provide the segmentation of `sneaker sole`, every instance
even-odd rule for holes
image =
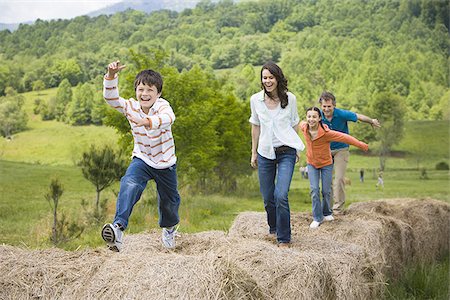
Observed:
[[[120,252],[119,248],[118,247],[114,245],[109,245],[109,244],[107,245],[109,250],[116,252]]]
[[[101,234],[104,241],[108,243],[113,243],[117,240],[116,239],[113,229],[112,229],[110,224],[106,224],[102,229],[102,230]],[[107,245],[111,248],[112,247],[118,248],[115,246]]]

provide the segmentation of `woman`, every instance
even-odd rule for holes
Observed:
[[[310,183],[310,189],[312,204],[313,221],[310,225],[310,228],[317,228],[324,221],[333,221],[334,219],[330,205],[332,175],[333,163],[330,147],[331,141],[342,142],[356,146],[364,151],[368,151],[368,145],[347,134],[338,131],[330,130],[327,125],[323,125],[321,119],[321,114],[319,108],[315,107],[307,108],[306,116],[307,122],[304,121],[300,122],[300,128],[305,138],[307,150],[307,165]],[[322,193],[323,201],[320,200],[320,191],[319,184],[320,178],[322,181]]]
[[[299,118],[297,108],[296,97],[288,91],[287,82],[280,67],[272,62],[268,62],[261,68],[261,78],[262,90],[250,97],[251,110],[251,116],[249,121],[252,125],[252,145],[251,166],[258,169],[260,189],[264,202],[270,234],[276,235],[277,240],[280,247],[288,247],[291,240],[290,209],[288,199],[288,193],[293,174],[298,152],[304,150],[304,145],[298,135]]]

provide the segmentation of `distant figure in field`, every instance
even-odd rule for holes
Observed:
[[[358,120],[372,125],[372,127],[381,127],[380,122],[376,119],[371,118],[364,115],[341,109],[336,108],[336,100],[334,95],[329,92],[323,92],[319,98],[319,102],[321,106],[322,114],[322,120],[323,124],[327,125],[329,129],[338,131],[349,134],[347,121],[357,122]],[[333,191],[334,204],[333,211],[337,214],[343,211],[345,202],[345,174],[349,158],[349,151],[348,144],[340,142],[332,142],[330,146],[332,153],[334,164],[334,171],[335,175]]]
[[[315,107],[307,108],[306,117],[306,121],[300,121],[300,127],[306,142],[307,154],[307,165],[309,177],[312,206],[313,221],[310,225],[310,228],[318,228],[323,221],[333,221],[334,219],[330,201],[331,195],[331,188],[333,163],[330,145],[331,141],[344,142],[356,146],[364,151],[368,151],[368,145],[347,134],[329,129],[327,125],[322,124],[321,119],[321,114],[319,108]],[[322,202],[320,198],[320,188],[319,183],[321,179],[322,185]]]
[[[300,166],[299,170],[300,170],[301,175],[302,179],[308,179],[308,170],[307,166]]]
[[[376,187],[378,188],[379,187],[384,188],[383,172],[384,171],[379,171],[377,181]]]
[[[175,116],[169,102],[160,97],[162,92],[163,82],[161,75],[153,70],[143,70],[136,75],[134,84],[136,95],[136,100],[132,99],[127,100],[119,96],[118,85],[118,74],[124,67],[118,60],[109,64],[107,73],[104,78],[104,86],[103,95],[108,104],[120,112],[128,119],[134,139],[134,148],[132,154],[132,160],[125,174],[121,179],[120,188],[116,205],[116,211],[113,223],[104,225],[101,235],[106,242],[110,250],[119,252],[122,246],[123,232],[127,227],[130,215],[134,206],[139,200],[149,180],[155,180],[158,200],[159,224],[162,229],[162,243],[167,248],[175,248],[176,225],[180,222],[178,212],[180,201],[177,185],[176,158],[171,126],[175,120]]]
[[[298,152],[304,150],[304,145],[298,134],[298,127],[299,119],[295,94],[288,92],[287,81],[280,67],[272,62],[268,62],[261,68],[261,80],[262,90],[250,97],[251,115],[249,121],[252,125],[252,134],[251,166],[258,169],[260,189],[264,202],[269,228],[269,234],[276,236],[279,247],[288,247],[291,240],[291,234],[290,211],[288,199],[288,194],[293,174]]]
[[[360,170],[360,182],[364,183],[362,182],[364,182],[364,170],[362,167]]]

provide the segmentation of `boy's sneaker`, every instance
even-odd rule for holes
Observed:
[[[329,216],[324,216],[324,221],[333,221],[334,219],[333,215],[327,215]]]
[[[313,221],[310,225],[309,227],[313,229],[317,228],[319,227],[321,223],[316,221]]]
[[[102,234],[102,237],[107,243],[108,248],[113,251],[118,252],[121,250],[122,246],[123,232],[119,227],[117,224],[108,224],[110,223],[103,225],[101,236]]]
[[[171,249],[175,248],[175,238],[178,228],[178,226],[174,226],[170,228],[162,228],[162,242],[165,248]]]

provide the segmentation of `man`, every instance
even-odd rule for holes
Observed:
[[[347,122],[350,121],[354,122],[359,121],[371,124],[372,126],[377,128],[381,127],[379,120],[368,117],[364,115],[341,109],[336,108],[336,102],[335,97],[332,93],[324,91],[319,98],[322,112],[322,122],[327,125],[330,129],[349,134],[349,131]],[[335,177],[333,187],[333,201],[334,199],[333,211],[336,215],[343,212],[345,201],[345,174],[349,157],[349,145],[344,143],[336,142],[332,142],[330,146],[334,163],[334,169]]]

